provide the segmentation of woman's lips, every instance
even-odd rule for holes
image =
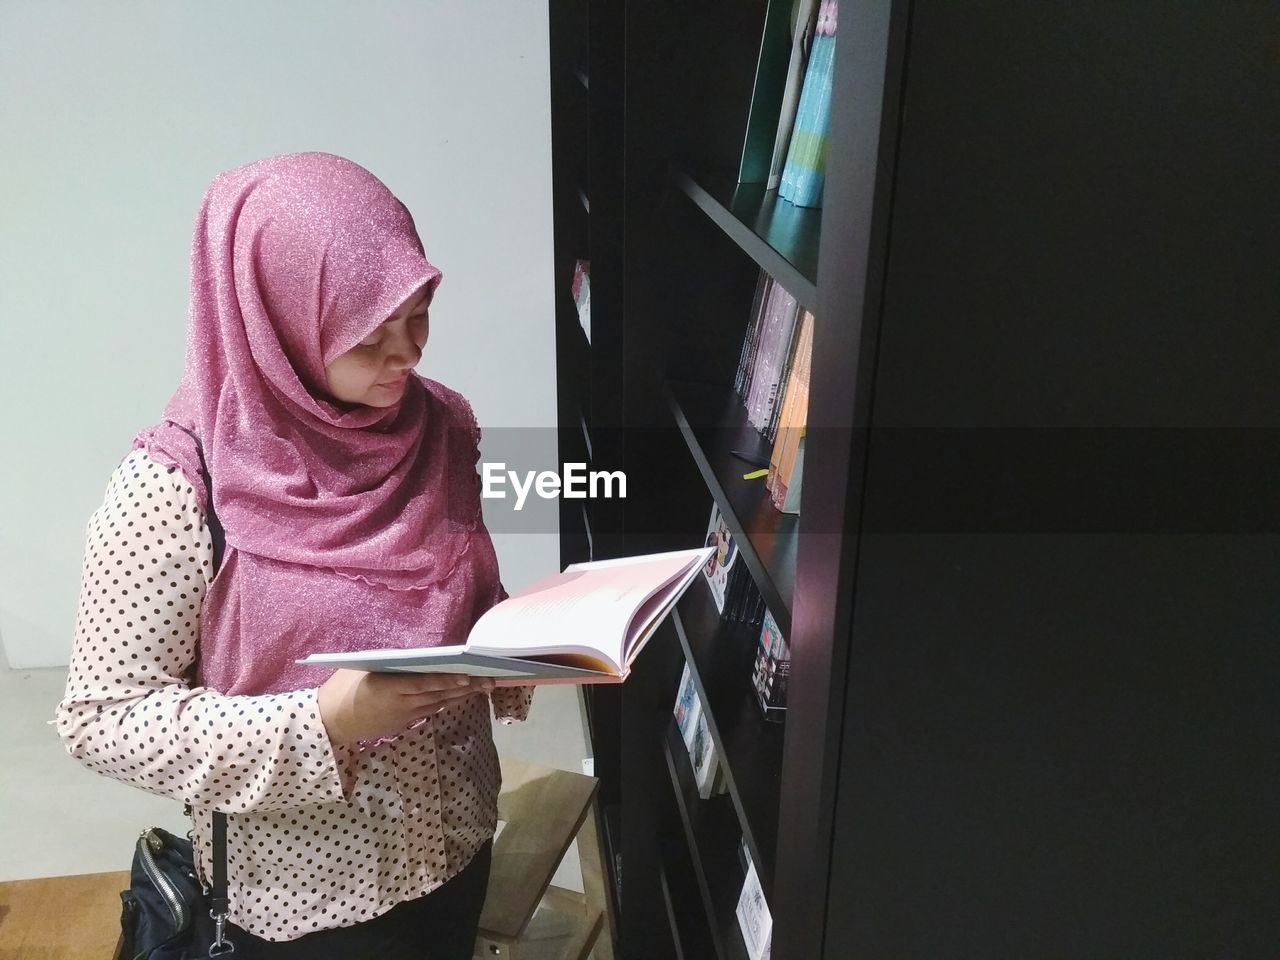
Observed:
[[[398,378],[390,381],[380,382],[376,385],[390,388],[403,385],[407,379],[408,373],[402,375]]]

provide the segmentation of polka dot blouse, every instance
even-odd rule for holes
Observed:
[[[212,540],[193,488],[181,472],[158,464],[142,450],[134,450],[113,473],[104,500],[88,522],[75,640],[66,692],[53,721],[70,754],[96,772],[192,805],[200,873],[205,881],[212,874],[211,815],[215,809],[229,814],[227,840],[231,921],[251,933],[272,941],[290,940],[319,929],[352,925],[435,889],[460,871],[496,829],[496,798],[501,779],[489,715],[490,696],[478,695],[452,703],[390,744],[367,750],[330,743],[319,716],[317,688],[270,695],[228,696],[193,685],[202,601],[213,570]],[[527,717],[533,688],[501,688],[491,693],[494,716],[507,723]]]

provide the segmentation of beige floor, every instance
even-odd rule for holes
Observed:
[[[0,670],[0,800],[0,881],[128,869],[135,838],[144,827],[157,825],[183,834],[187,829],[181,805],[87,771],[66,754],[53,728],[46,724],[63,693],[65,670]],[[508,727],[495,723],[494,735],[501,755],[581,773],[586,750],[579,691],[573,686],[549,686],[538,689],[528,721]],[[575,847],[570,850],[553,882],[568,889],[583,890]]]

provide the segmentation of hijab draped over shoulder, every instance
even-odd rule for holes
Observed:
[[[226,694],[275,692],[321,683],[329,671],[295,665],[294,660],[311,652],[461,643],[478,615],[499,598],[496,558],[480,517],[477,472],[479,431],[469,405],[459,394],[414,372],[396,405],[383,408],[343,403],[327,394],[325,366],[363,340],[424,285],[433,294],[442,274],[427,260],[409,211],[375,176],[349,160],[322,152],[271,157],[221,174],[210,184],[199,210],[191,252],[191,289],[184,374],[159,423],[137,435],[132,445],[186,476],[204,505],[201,458],[207,466],[216,513],[226,532],[226,555],[202,607],[201,680]]]

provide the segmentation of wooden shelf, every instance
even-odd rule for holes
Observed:
[[[795,576],[795,562],[798,539],[798,515],[782,514],[772,504],[763,479],[743,480],[743,474],[756,469],[730,452],[736,450],[767,459],[772,448],[747,421],[746,411],[731,388],[695,383],[669,382],[663,386],[667,403],[754,580],[784,636],[791,636],[791,606]]]
[[[766,191],[763,184],[736,184],[727,178],[698,177],[673,169],[670,174],[678,187],[731,239],[761,267],[797,299],[802,306],[815,313],[817,309],[817,273],[822,208],[797,207],[778,197],[777,191]]]
[[[772,896],[775,867],[784,734],[783,725],[764,720],[756,703],[751,674],[760,628],[721,620],[705,584],[696,584],[685,592],[672,618],[700,699],[706,709],[713,742],[726,771],[729,794],[767,898]]]
[[[734,813],[728,797],[723,795],[705,800],[699,798],[692,768],[674,719],[668,724],[663,750],[690,856],[700,899],[710,926],[716,957],[720,960],[747,960],[748,956],[737,922],[735,910],[745,877],[737,852],[740,834]]]

